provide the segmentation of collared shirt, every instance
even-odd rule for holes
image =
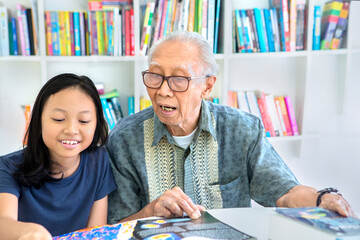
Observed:
[[[263,127],[260,120],[255,116],[236,109],[203,101],[197,130],[189,147],[185,150],[178,146],[164,124],[158,118],[151,107],[129,117],[122,119],[111,132],[107,146],[112,162],[113,172],[118,189],[109,195],[109,222],[114,223],[141,210],[147,204],[159,197],[166,191],[176,186],[180,187],[195,203],[203,206],[207,209],[239,207],[249,207],[251,198],[263,206],[275,206],[278,199],[299,183],[295,177],[268,141],[263,135]]]

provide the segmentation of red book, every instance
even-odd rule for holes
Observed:
[[[132,9],[130,9],[130,54],[131,56],[135,56],[135,44],[134,27],[134,10]]]
[[[281,111],[284,121],[286,129],[287,136],[291,136],[293,135],[292,132],[291,125],[290,123],[288,114],[285,102],[283,96],[279,96],[281,97],[277,97],[278,100],[280,104]]]
[[[130,10],[126,10],[125,13],[125,56],[130,56],[131,52],[131,48],[130,43],[131,40],[130,35],[130,31],[131,25],[130,20],[131,22],[130,15]]]
[[[260,92],[259,94],[258,92],[258,102],[259,108],[263,121],[266,132],[269,132],[271,137],[276,137],[276,135],[271,119],[269,114],[266,100],[264,92]],[[267,135],[268,137],[268,134]]]

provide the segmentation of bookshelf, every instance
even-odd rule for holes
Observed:
[[[290,157],[300,158],[303,151],[302,143],[312,138],[328,132],[337,122],[340,116],[344,116],[354,110],[348,105],[352,100],[350,96],[353,91],[358,73],[357,67],[360,61],[360,34],[359,30],[360,14],[360,3],[355,1],[351,3],[347,36],[345,40],[345,48],[337,50],[325,51],[311,51],[312,41],[313,9],[314,5],[324,5],[325,0],[307,0],[306,5],[307,13],[307,37],[305,50],[292,52],[240,53],[232,53],[232,24],[231,13],[233,9],[260,8],[269,8],[268,0],[256,0],[252,1],[238,0],[229,1],[223,0],[219,35],[220,53],[215,56],[219,66],[217,81],[212,96],[220,98],[220,103],[227,103],[227,90],[259,90],[277,95],[291,95],[301,136],[269,138],[285,160]],[[0,148],[0,154],[4,154],[20,148],[24,130],[25,122],[20,105],[33,103],[37,93],[43,84],[50,78],[58,73],[69,72],[87,75],[96,82],[105,82],[105,91],[110,91],[116,88],[120,94],[120,103],[123,109],[124,115],[127,115],[127,96],[135,96],[135,112],[139,112],[140,96],[146,96],[146,90],[142,83],[140,72],[147,68],[146,57],[140,55],[140,6],[146,4],[146,0],[133,0],[135,23],[135,56],[123,56],[119,57],[105,56],[46,56],[44,11],[69,10],[74,11],[87,10],[87,0],[64,0],[60,1],[44,0],[35,0],[38,4],[40,53],[36,56],[18,56],[0,57],[0,136],[7,136],[2,138]],[[21,3],[27,7],[31,7],[31,0],[2,0],[3,5],[7,7],[11,16],[16,16],[16,3]]]

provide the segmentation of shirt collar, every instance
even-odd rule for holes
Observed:
[[[200,117],[198,127],[198,132],[202,130],[209,132],[216,140],[216,135],[213,122],[214,121],[211,115],[211,113],[208,104],[205,100],[202,100],[200,113]],[[167,137],[169,143],[171,144],[175,144],[175,142],[172,136],[167,129],[165,124],[161,122],[157,116],[154,111],[154,139],[152,145],[153,146],[157,145],[161,139],[165,136]],[[195,138],[197,138],[199,134],[195,133]]]

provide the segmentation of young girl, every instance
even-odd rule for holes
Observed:
[[[107,125],[103,115],[101,103],[96,89],[93,83],[88,77],[71,74],[61,74],[49,80],[41,89],[34,104],[31,120],[25,139],[27,138],[27,146],[20,150],[0,157],[0,239],[51,239],[51,235],[55,236],[87,227],[106,224],[107,220],[107,214],[108,194],[113,191],[116,187],[109,163],[109,158],[105,148],[101,147],[107,140],[108,132]]]

